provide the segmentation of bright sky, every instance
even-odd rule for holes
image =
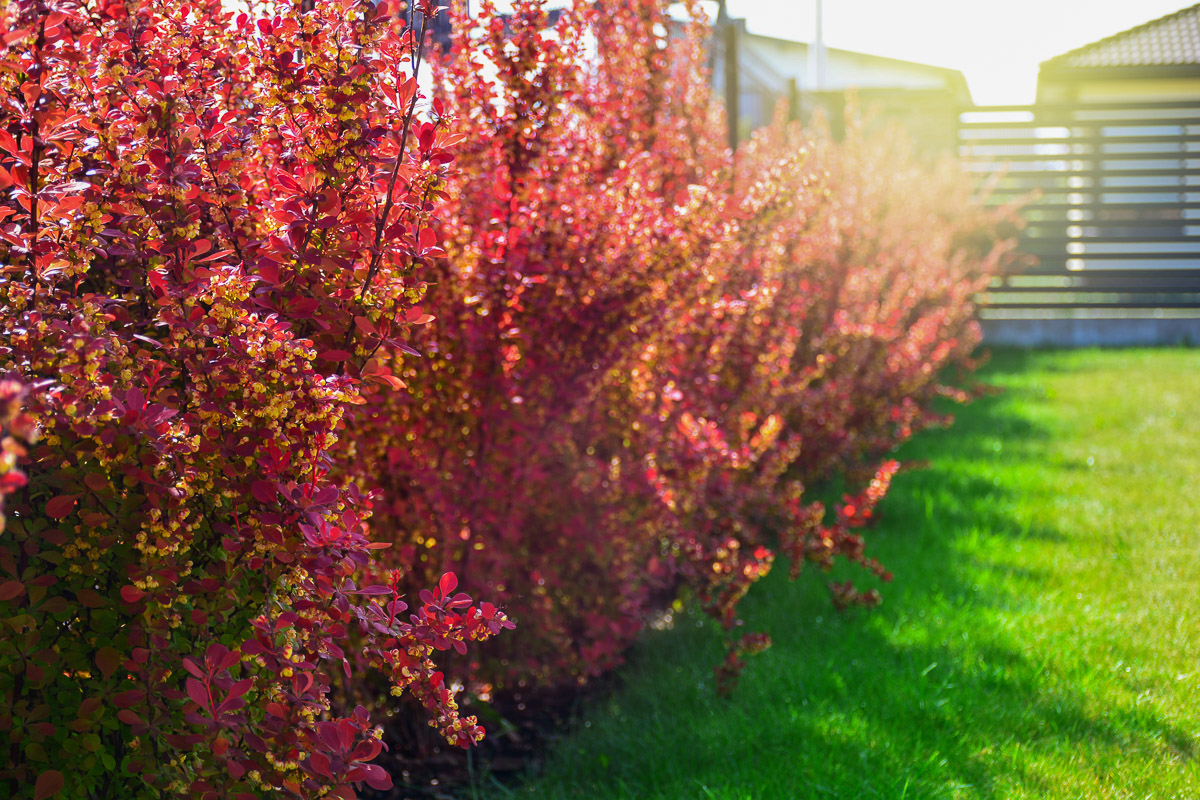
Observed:
[[[964,73],[976,104],[1020,104],[1034,101],[1038,64],[1051,57],[1190,5],[1186,0],[822,0],[826,46],[960,69]],[[747,18],[747,27],[755,33],[811,42],[815,31],[815,0],[727,0],[730,16]]]

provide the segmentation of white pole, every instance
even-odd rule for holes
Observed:
[[[823,5],[822,0],[815,0],[816,8],[816,28],[811,61],[811,70],[813,74],[812,88],[817,91],[822,91],[826,89],[826,53],[823,34]]]

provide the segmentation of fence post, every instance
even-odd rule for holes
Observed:
[[[729,145],[732,150],[736,150],[738,145],[740,121],[739,117],[740,107],[738,57],[738,25],[726,16],[723,25],[724,43],[723,41],[724,59],[725,107],[727,117]]]

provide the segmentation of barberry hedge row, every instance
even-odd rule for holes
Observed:
[[[888,577],[866,554],[860,532],[897,468],[888,454],[915,430],[936,420],[929,407],[947,367],[963,364],[980,339],[971,300],[1008,252],[993,218],[970,203],[968,184],[953,164],[921,164],[893,130],[872,136],[853,123],[842,142],[780,122],[758,135],[731,161],[706,81],[706,26],[675,24],[659,0],[579,4],[554,22],[543,1],[524,0],[503,17],[485,1],[476,25],[436,71],[442,104],[462,137],[441,221],[447,257],[432,263],[423,309],[437,321],[414,332],[412,344],[424,357],[390,363],[409,391],[374,396],[359,448],[383,500],[375,507],[374,530],[397,543],[375,563],[408,570],[408,592],[449,570],[473,593],[503,603],[519,628],[460,659],[455,673],[479,691],[518,684],[584,680],[613,666],[649,619],[682,593],[694,597],[730,631],[730,660],[717,671],[723,688],[731,686],[743,653],[766,645],[764,634],[739,636],[736,603],[782,551],[795,573],[806,560],[827,568],[840,556]],[[830,510],[806,498],[805,486],[844,475],[856,494]],[[831,588],[838,604],[877,602],[878,594],[841,583]]]
[[[455,691],[581,681],[612,667],[649,619],[682,598],[702,604],[729,632],[729,656],[717,675],[726,690],[766,633],[739,636],[736,603],[782,551],[794,570],[844,557],[883,575],[858,534],[897,468],[888,453],[931,416],[945,368],[964,364],[978,340],[971,298],[1006,254],[993,219],[974,209],[951,165],[932,172],[891,140],[852,129],[842,143],[779,122],[731,157],[706,83],[706,27],[673,23],[662,0],[580,3],[554,23],[541,0],[521,0],[507,16],[485,3],[475,24],[460,16],[455,50],[435,64],[432,103],[423,104],[416,83],[432,1],[397,8],[351,0],[284,1],[251,14],[226,12],[219,0],[0,0],[0,497],[7,520],[0,542],[0,747],[8,747],[0,781],[13,797],[351,797],[362,784],[386,789],[379,724],[401,695],[453,744],[469,745],[484,734],[474,718],[459,716]],[[843,475],[855,494],[828,511],[806,494],[806,486]],[[875,602],[875,592],[834,585],[836,603]]]

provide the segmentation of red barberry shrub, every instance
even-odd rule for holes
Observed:
[[[723,661],[714,670],[716,682],[716,689],[719,694],[725,696],[731,695],[736,686],[742,672],[746,667],[745,657],[764,651],[771,643],[769,637],[762,633],[750,633],[743,636],[739,639],[729,648]]]
[[[5,526],[4,505],[5,496],[13,493],[25,486],[28,480],[17,463],[27,455],[27,445],[36,438],[36,426],[31,417],[21,411],[26,394],[25,387],[15,379],[0,380],[0,536],[4,533]],[[0,599],[9,594],[14,597],[24,592],[24,587],[16,581],[6,581],[0,589]]]
[[[737,196],[741,218],[730,263],[718,282],[720,296],[679,335],[659,382],[673,388],[649,414],[676,416],[680,435],[657,446],[655,472],[664,500],[687,512],[696,531],[719,510],[722,522],[737,521],[740,538],[760,541],[762,531],[774,531],[796,574],[805,559],[830,569],[834,555],[859,563],[886,580],[886,570],[866,556],[859,529],[882,497],[896,468],[887,455],[921,426],[938,420],[929,407],[934,396],[956,393],[939,383],[948,365],[963,364],[980,339],[971,299],[1000,267],[1011,247],[996,234],[1002,218],[970,203],[969,185],[953,163],[923,164],[906,150],[904,137],[891,129],[868,137],[852,113],[850,130],[842,142],[778,123],[758,134],[739,155]],[[803,499],[806,486],[841,474],[864,491],[831,511]],[[841,583],[835,591],[835,603],[878,603],[877,591],[856,594]]]
[[[387,788],[391,778],[371,761],[383,747],[368,714],[332,703],[333,677],[353,667],[382,670],[395,693],[412,693],[450,742],[466,745],[483,735],[474,718],[462,718],[433,657],[512,626],[501,613],[456,591],[454,575],[433,574],[410,609],[390,581],[374,585],[364,571],[378,545],[367,536],[371,502],[353,452],[356,407],[400,384],[387,368],[413,326],[427,321],[418,307],[426,260],[441,254],[435,213],[453,142],[440,117],[417,114],[417,69],[430,2],[407,14],[353,0],[279,3],[257,19],[225,12],[218,1],[6,0],[0,4],[0,433],[0,487],[8,517],[0,548],[0,723],[7,751],[0,774],[6,797],[353,797],[355,785]]]
[[[765,638],[739,634],[736,604],[773,563],[775,545],[794,560],[829,567],[840,556],[887,576],[866,554],[861,530],[895,470],[888,453],[926,419],[943,368],[963,358],[978,342],[970,297],[997,263],[988,220],[971,209],[950,166],[932,178],[914,158],[855,132],[841,144],[779,123],[731,160],[704,81],[704,25],[674,29],[663,2],[579,3],[551,25],[543,2],[525,0],[503,17],[491,5],[437,71],[439,97],[461,143],[442,220],[445,257],[431,259],[422,310],[438,321],[415,332],[412,343],[424,358],[387,363],[411,391],[375,396],[356,445],[385,501],[375,505],[373,528],[396,542],[380,565],[403,568],[402,590],[411,591],[453,570],[469,592],[502,599],[522,628],[454,665],[456,676],[483,684],[582,680],[612,666],[653,613],[680,593],[690,594],[729,631],[731,655],[718,678],[730,687],[745,654],[762,648]],[[806,485],[844,474],[853,493],[830,511],[806,498]],[[874,603],[879,595],[838,585],[834,601]]]
[[[511,675],[558,680],[589,676],[614,665],[673,576],[661,548],[675,522],[645,479],[645,462],[624,433],[624,411],[602,402],[606,385],[634,373],[642,342],[656,340],[707,287],[704,258],[690,251],[721,240],[719,207],[708,221],[672,212],[690,182],[719,181],[701,147],[720,165],[721,150],[708,134],[707,91],[692,59],[673,65],[667,45],[665,7],[653,2],[579,6],[550,29],[542,2],[519,2],[507,19],[485,4],[481,24],[438,71],[444,107],[462,136],[444,218],[447,257],[433,262],[423,309],[438,319],[413,337],[423,360],[393,367],[412,391],[381,396],[371,407],[376,432],[358,441],[389,501],[376,508],[376,529],[394,531],[397,564],[419,564],[408,579],[414,587],[446,569],[459,574],[469,592],[492,591],[534,629],[517,646],[492,648],[489,665],[473,673],[495,682]],[[674,75],[668,91],[646,75]]]
[[[696,27],[672,42],[663,5],[652,0],[579,6],[550,30],[542,3],[518,3],[508,19],[486,6],[472,42],[461,44],[440,72],[444,107],[466,139],[447,189],[445,258],[433,260],[423,310],[439,319],[413,339],[424,361],[389,364],[413,390],[374,398],[367,433],[356,443],[387,500],[375,507],[376,530],[388,530],[406,586],[419,587],[447,569],[460,574],[468,590],[502,598],[525,626],[457,672],[482,682],[581,679],[612,666],[653,610],[686,586],[733,635],[737,601],[771,565],[773,537],[797,566],[806,559],[827,568],[838,555],[887,574],[866,556],[858,530],[881,497],[896,466],[874,467],[926,417],[941,368],[967,354],[976,342],[970,297],[994,266],[999,249],[966,246],[989,223],[963,206],[948,170],[932,183],[913,159],[872,156],[879,143],[856,134],[840,145],[779,125],[746,148],[735,168],[720,145],[720,127],[702,83],[702,33]],[[805,484],[842,473],[866,488],[831,511],[804,500]],[[762,648],[764,637],[736,638],[719,679],[730,686],[744,654]],[[874,602],[878,594],[837,585],[835,602]],[[909,180],[936,186],[904,200]]]
[[[981,338],[971,299],[1009,258],[1012,244],[996,234],[1008,212],[989,212],[971,201],[970,186],[954,161],[947,159],[932,164],[913,157],[903,132],[885,128],[870,135],[852,107],[844,140],[812,147],[814,169],[821,173],[828,195],[809,235],[806,262],[811,265],[817,296],[802,340],[810,355],[823,352],[826,364],[823,377],[809,388],[827,399],[813,409],[822,426],[810,425],[806,437],[812,444],[800,470],[810,478],[851,467],[854,460],[875,459],[931,420],[929,402],[936,395],[954,393],[938,380],[948,365],[963,364]]]

